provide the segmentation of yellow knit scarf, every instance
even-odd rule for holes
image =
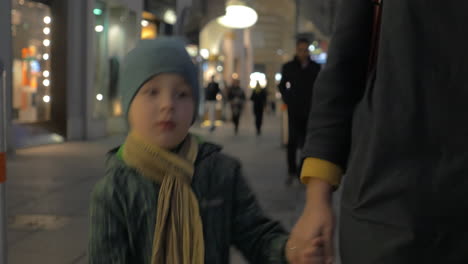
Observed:
[[[194,164],[198,151],[198,144],[195,138],[189,134],[177,154],[169,152],[158,147],[147,143],[132,132],[125,141],[123,152],[123,159],[127,165],[136,169],[144,176],[161,184],[158,202],[151,264],[204,264],[204,247],[203,230],[198,201],[190,186],[194,171]]]

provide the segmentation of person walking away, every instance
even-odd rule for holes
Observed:
[[[234,128],[235,134],[238,134],[239,125],[240,119],[246,98],[244,90],[240,87],[240,82],[238,79],[234,79],[232,84],[230,88],[228,90],[228,99],[230,103],[231,107],[232,116],[232,120],[234,124]]]
[[[282,78],[279,84],[279,88],[283,101],[287,105],[288,115],[288,142],[287,149],[288,177],[285,184],[291,184],[293,180],[299,177],[298,171],[297,156],[298,149],[302,149],[305,141],[307,126],[308,115],[311,104],[314,85],[317,76],[320,70],[320,65],[311,60],[309,50],[310,42],[306,39],[300,38],[296,44],[296,55],[293,60],[282,66]]]
[[[214,75],[211,77],[211,81],[207,86],[205,90],[205,101],[208,112],[208,116],[210,121],[211,126],[210,129],[211,132],[215,130],[216,126],[215,127],[216,115],[217,95],[221,93],[221,91],[219,85],[215,80],[215,76]]]
[[[251,97],[251,101],[253,101],[253,110],[255,117],[255,123],[256,127],[257,135],[261,135],[261,131],[263,120],[263,116],[267,101],[267,94],[265,90],[265,89],[260,86],[259,82],[258,81],[256,87],[253,91]]]

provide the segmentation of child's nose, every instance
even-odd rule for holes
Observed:
[[[162,96],[161,105],[161,110],[173,110],[174,106],[174,99],[172,95],[170,94],[164,94],[166,95]]]

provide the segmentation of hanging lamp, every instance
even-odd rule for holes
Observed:
[[[252,26],[257,22],[258,18],[257,12],[252,8],[247,5],[244,1],[240,0],[229,0],[226,5],[226,14],[223,16],[218,18],[218,23],[226,27],[239,29],[248,28]]]

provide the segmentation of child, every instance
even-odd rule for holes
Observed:
[[[235,245],[251,263],[287,263],[284,249],[288,235],[279,224],[265,217],[241,173],[240,163],[234,159],[221,153],[219,146],[202,142],[187,132],[196,117],[199,94],[197,72],[181,41],[171,38],[141,41],[134,50],[129,53],[124,61],[120,83],[122,91],[122,103],[129,125],[130,130],[127,138],[121,147],[109,153],[106,176],[96,185],[92,195],[91,208],[91,230],[89,246],[90,263],[175,264],[229,263],[230,245]]]

